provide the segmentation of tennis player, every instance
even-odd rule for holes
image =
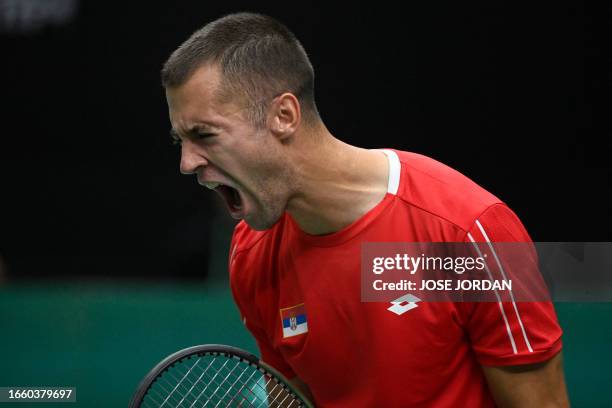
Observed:
[[[360,301],[360,254],[362,242],[530,242],[530,238],[516,215],[500,200],[458,172],[430,158],[414,153],[392,150],[368,150],[345,144],[327,131],[314,103],[314,70],[302,46],[287,28],[268,16],[239,12],[214,21],[196,32],[169,57],[162,70],[174,140],[181,144],[181,173],[197,175],[198,183],[221,194],[232,217],[238,220],[230,250],[231,287],[245,325],[257,341],[263,360],[278,369],[322,407],[568,407],[561,357],[561,331],[551,302],[419,302],[411,299],[390,303]]]

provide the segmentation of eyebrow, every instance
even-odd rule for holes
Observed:
[[[215,125],[211,123],[207,122],[200,122],[198,123],[193,125],[187,130],[186,134],[189,135],[193,135],[200,131],[204,129],[207,129],[215,127]],[[180,140],[180,137],[179,133],[176,129],[172,128],[169,130],[170,136],[174,141]]]

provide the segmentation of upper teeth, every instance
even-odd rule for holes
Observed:
[[[211,182],[206,182],[205,181],[204,186],[210,189],[214,189],[218,187],[220,184],[221,183]]]

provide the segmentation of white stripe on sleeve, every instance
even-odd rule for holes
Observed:
[[[506,315],[497,289],[495,289],[495,294],[498,302],[497,302],[505,324],[506,329],[512,348],[514,354],[517,354],[517,350],[515,341]],[[468,232],[468,236],[473,245],[478,253],[479,257],[482,257],[482,254],[472,235]],[[493,280],[491,273],[485,262],[485,268],[488,274],[490,279]]]
[[[500,270],[502,275],[502,278],[505,282],[507,279],[503,267],[495,250],[489,238],[480,222],[476,219],[476,224],[486,241],[491,251]],[[533,350],[529,340],[521,318],[511,289],[509,292],[514,310],[522,332],[523,337],[528,348],[529,352],[533,352]]]

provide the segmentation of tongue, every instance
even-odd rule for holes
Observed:
[[[237,211],[241,209],[242,205],[241,199],[239,194],[237,190],[231,187],[223,185],[220,185],[215,189],[225,200],[230,210]]]

